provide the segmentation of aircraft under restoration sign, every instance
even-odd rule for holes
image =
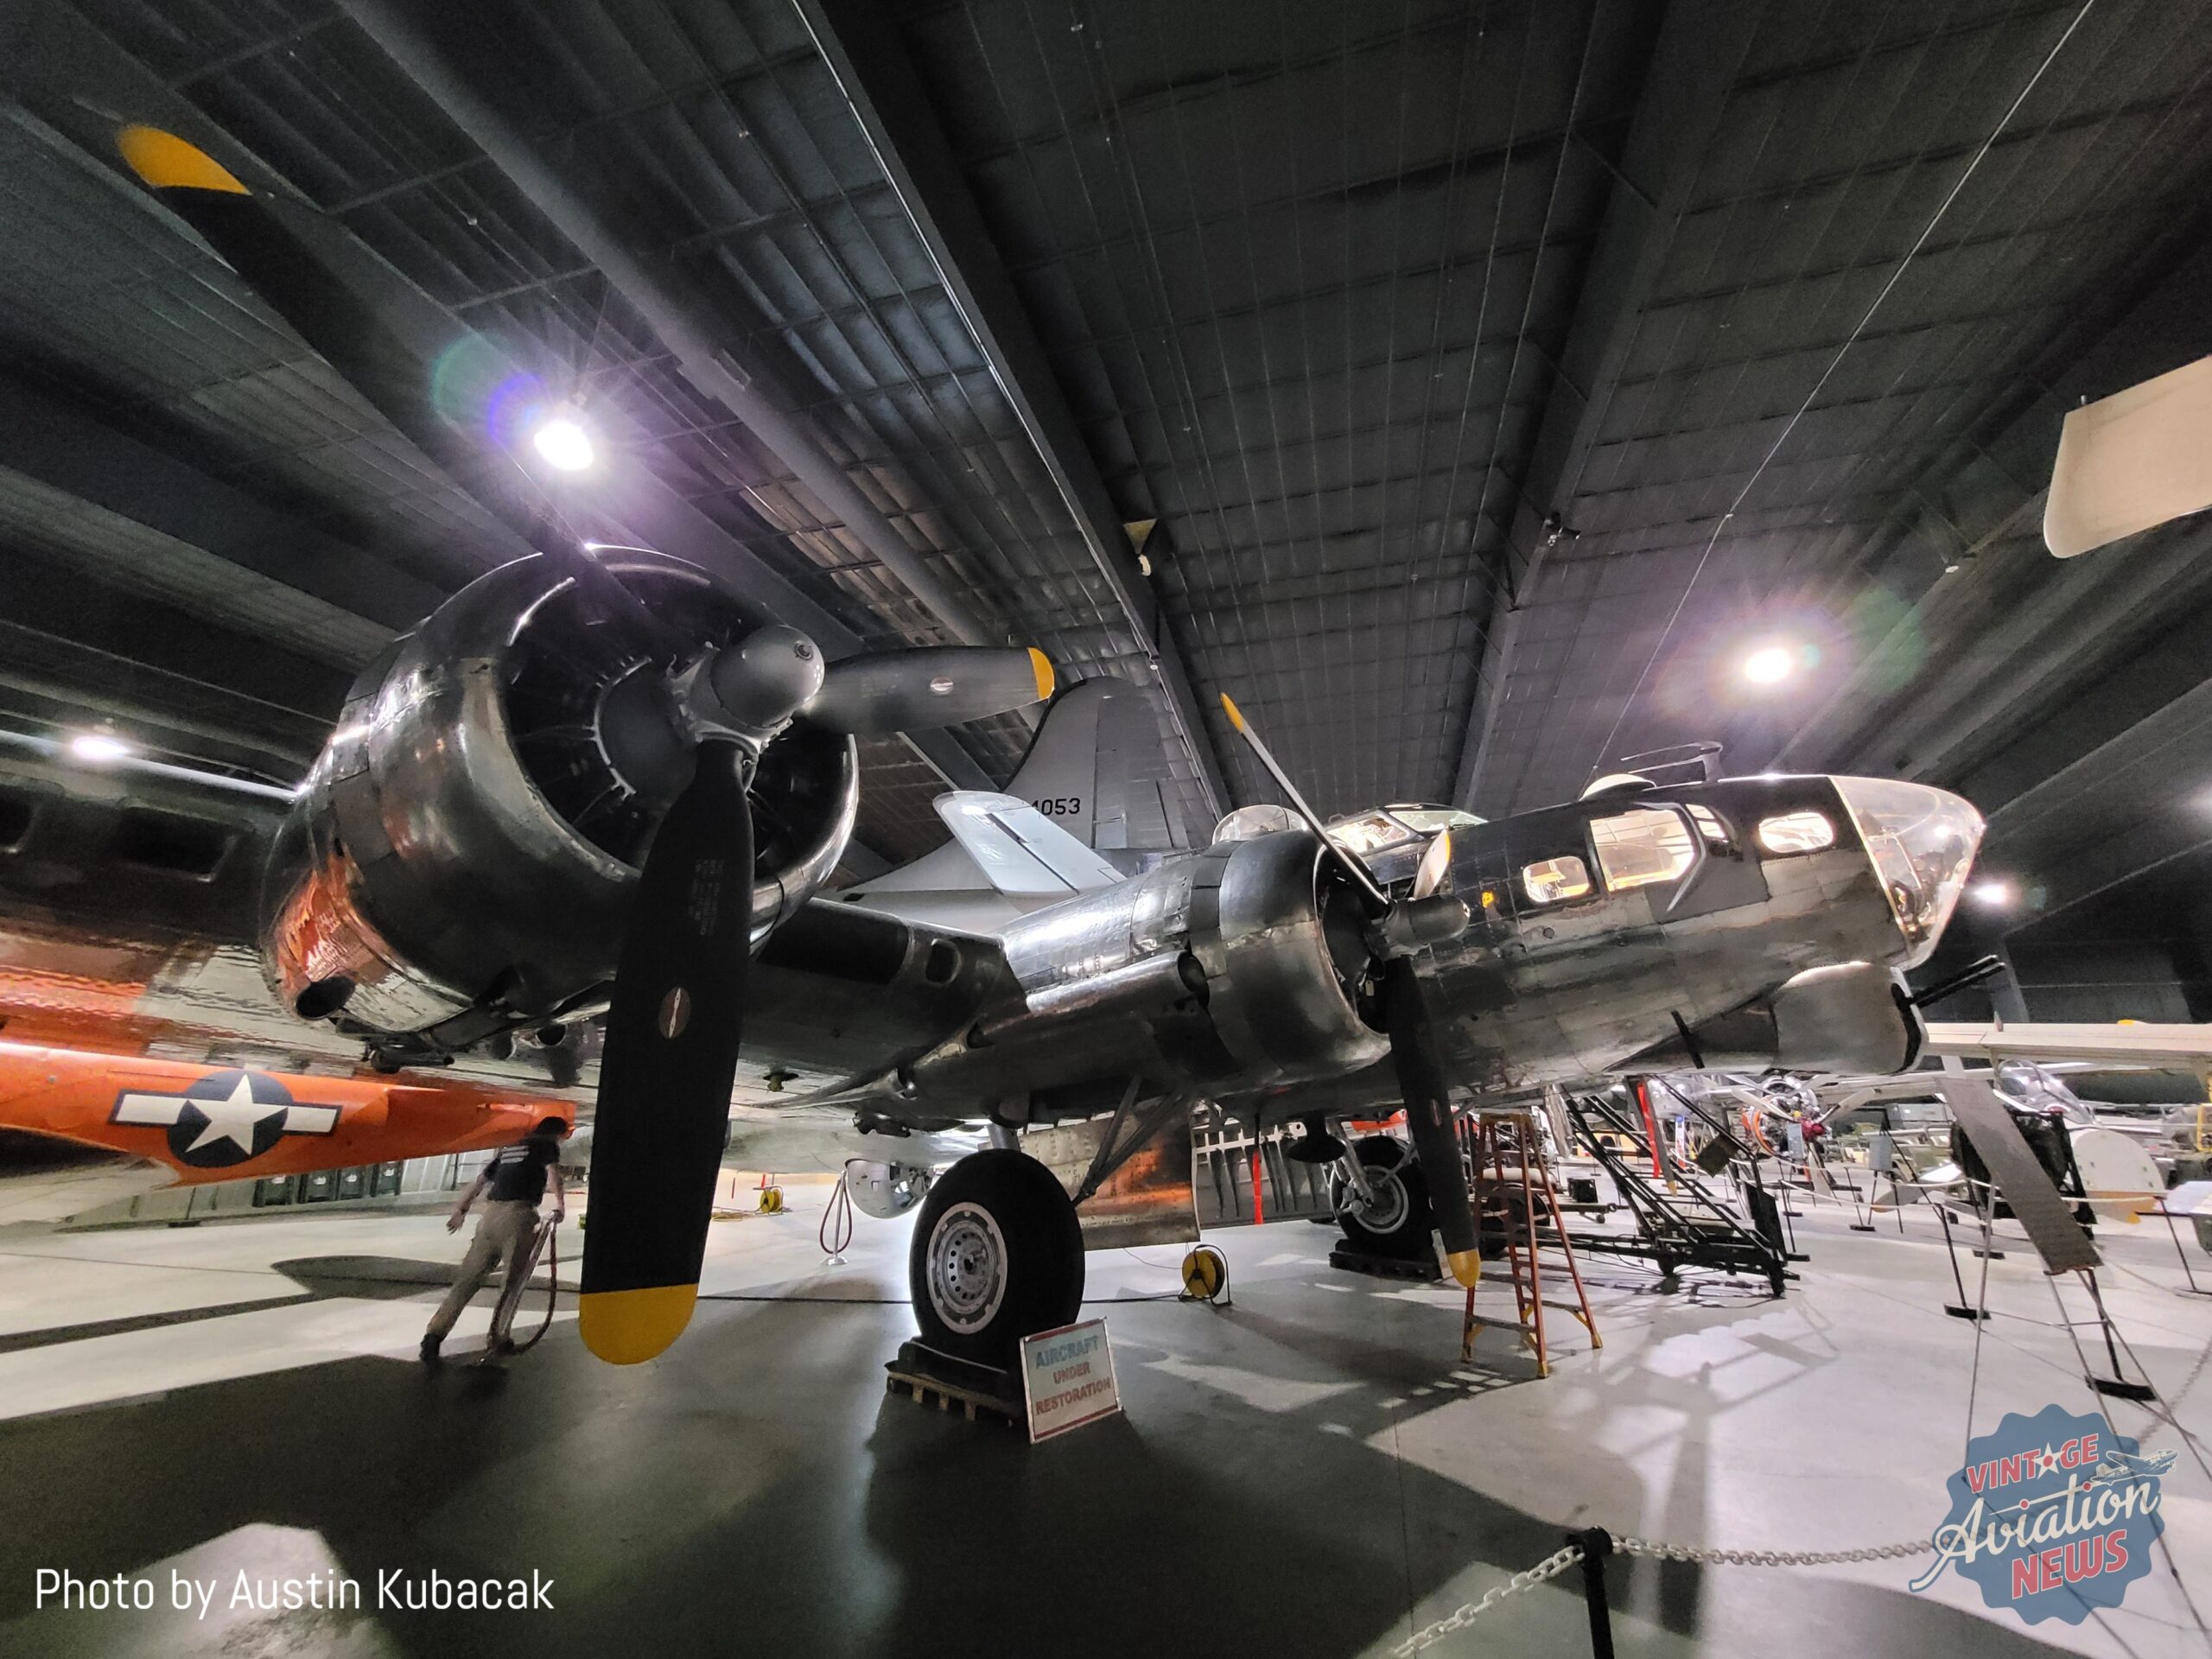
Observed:
[[[1021,1342],[1021,1368],[1030,1437],[1034,1443],[1119,1412],[1121,1408],[1105,1321],[1094,1319],[1024,1338]]]

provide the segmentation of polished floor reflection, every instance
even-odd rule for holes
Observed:
[[[880,1368],[906,1333],[904,1224],[864,1222],[845,1261],[824,1265],[814,1241],[823,1187],[793,1187],[791,1213],[717,1226],[697,1325],[664,1361],[623,1372],[588,1359],[564,1317],[538,1351],[499,1370],[456,1363],[428,1374],[411,1357],[438,1276],[461,1248],[431,1216],[305,1218],[176,1230],[0,1234],[0,1468],[12,1520],[0,1533],[0,1651],[26,1655],[601,1655],[608,1652],[1380,1654],[1590,1523],[1675,1541],[1791,1550],[1884,1543],[1926,1535],[1965,1439],[1973,1328],[1942,1314],[1949,1278],[1931,1220],[1867,1237],[1818,1208],[1797,1224],[1814,1259],[1787,1299],[1691,1279],[1675,1294],[1627,1262],[1591,1267],[1603,1352],[1560,1315],[1555,1376],[1542,1382],[1497,1330],[1461,1364],[1453,1299],[1329,1271],[1327,1231],[1301,1222],[1227,1233],[1233,1306],[1179,1305],[1173,1249],[1094,1255],[1090,1290],[1111,1329],[1128,1414],[1044,1446],[886,1395]],[[2198,1655],[2205,1643],[2164,1566],[2101,1622],[2026,1628],[1953,1580],[1911,1596],[1912,1562],[1781,1572],[1617,1562],[1611,1583],[1623,1654],[1847,1656],[1908,1652]],[[2212,1299],[2187,1299],[2164,1230],[2110,1230],[2112,1306],[2184,1424],[2212,1428]],[[1984,1335],[1974,1424],[2086,1397],[2047,1285],[2024,1248],[1991,1267],[1994,1320]],[[220,1582],[207,1613],[36,1611],[39,1567]],[[1587,1652],[1573,1576],[1515,1600],[1432,1652]],[[378,1577],[512,1578],[550,1576],[553,1612],[423,1612],[374,1607]],[[2186,1581],[2212,1584],[2212,1495],[2186,1452],[2166,1484],[2167,1535]],[[353,1577],[370,1603],[359,1610],[228,1608],[241,1569],[251,1579]],[[2161,1446],[2177,1438],[2120,1406],[2114,1426]],[[489,1312],[480,1305],[452,1344],[466,1360]]]

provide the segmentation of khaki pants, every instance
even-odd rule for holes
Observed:
[[[459,1316],[493,1271],[504,1261],[505,1282],[510,1286],[524,1274],[537,1220],[536,1205],[515,1200],[483,1203],[479,1222],[454,1284],[430,1320],[427,1334],[442,1341],[450,1332]],[[505,1308],[505,1319],[497,1311],[488,1340],[494,1344],[507,1336],[513,1306]]]

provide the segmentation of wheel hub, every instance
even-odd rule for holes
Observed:
[[[1346,1192],[1351,1218],[1363,1227],[1381,1236],[1396,1231],[1407,1220],[1409,1198],[1397,1170],[1368,1164],[1364,1168],[1372,1202],[1363,1203],[1356,1191]]]
[[[1006,1290],[1007,1253],[1003,1236],[990,1213],[971,1202],[952,1205],[937,1221],[926,1246],[927,1293],[933,1310],[950,1329],[962,1335],[973,1335],[989,1324],[1001,1306]]]

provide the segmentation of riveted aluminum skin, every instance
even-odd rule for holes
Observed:
[[[1364,1066],[1387,1052],[1387,1040],[1363,1023],[1342,982],[1325,934],[1325,905],[1339,895],[1324,873],[1319,842],[1303,830],[1218,846],[1121,885],[1035,912],[1010,925],[1001,943],[1013,982],[966,1034],[915,1062],[911,1074],[925,1095],[987,1096],[1133,1071],[1196,1083],[1286,1083]]]
[[[316,982],[342,976],[355,987],[342,1012],[348,1021],[392,1033],[419,1031],[487,1003],[535,1015],[586,993],[612,976],[636,869],[578,833],[542,795],[516,750],[506,702],[508,657],[539,609],[565,591],[572,580],[541,557],[506,564],[474,581],[364,671],[273,850],[264,887],[263,957],[272,988],[288,1007]],[[753,945],[823,885],[849,841],[857,802],[857,761],[851,740],[798,729],[783,738],[817,780],[811,818],[779,867],[755,870]],[[652,604],[678,600],[741,632],[766,619],[702,569],[663,556],[634,554],[604,567]]]

